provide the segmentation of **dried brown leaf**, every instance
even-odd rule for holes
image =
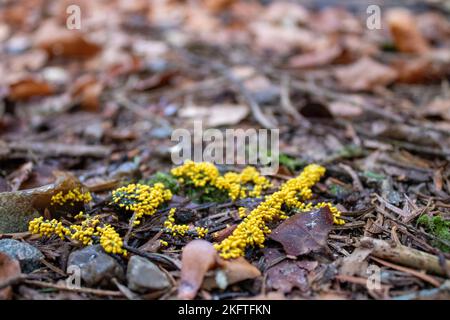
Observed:
[[[378,62],[368,57],[365,57],[350,65],[338,68],[335,72],[337,79],[344,88],[355,91],[360,91],[365,90],[369,91],[375,89],[376,87],[388,85],[397,79],[397,72],[393,69]]]
[[[221,267],[215,271],[214,278],[210,277],[206,278],[203,284],[203,288],[210,289],[220,287],[224,289],[228,286],[239,282],[244,280],[257,278],[262,275],[259,269],[254,266],[242,257],[238,257],[240,258],[229,260],[225,260],[221,259],[217,262]],[[224,279],[218,283],[217,278],[220,276],[224,276]],[[221,273],[220,275],[217,273]]]
[[[206,126],[213,127],[225,125],[232,125],[237,124],[241,121],[248,115],[249,111],[248,107],[244,105],[224,104],[222,105],[215,105],[210,107],[196,106],[189,106],[182,109],[179,113],[181,117],[191,118],[195,119],[204,118],[206,121]]]
[[[326,48],[320,51],[316,52],[317,51],[302,54],[294,56],[289,60],[289,66],[293,68],[301,69],[314,68],[324,66],[329,64],[336,60],[342,53],[343,51],[342,47],[338,45],[334,45],[329,48]]]
[[[68,58],[88,58],[93,56],[98,53],[101,49],[98,45],[87,40],[83,34],[76,30],[70,30],[63,26],[59,25],[54,21],[48,20],[40,27],[36,33],[34,41],[36,47],[43,49],[51,56],[60,56]]]
[[[193,240],[186,245],[183,249],[182,256],[181,278],[178,290],[178,298],[183,299],[194,299],[201,286],[206,273],[216,265],[218,257],[218,253],[214,247],[210,242],[203,240]]]
[[[395,44],[398,50],[402,52],[420,54],[427,53],[430,49],[428,43],[418,29],[416,17],[407,9],[399,8],[393,8],[386,13],[386,19]]]
[[[53,94],[54,90],[52,86],[45,82],[37,79],[31,78],[25,78],[13,83],[9,87],[9,93],[8,97],[12,100],[17,101],[27,100],[33,97],[38,96],[47,96]]]
[[[13,279],[20,276],[21,270],[19,262],[5,254],[0,252],[0,283],[4,283]],[[0,289],[0,300],[8,300],[12,298],[12,289],[9,285],[6,288]]]
[[[326,245],[327,238],[333,224],[332,215],[328,207],[297,214],[289,218],[271,232],[270,238],[282,244],[284,249],[288,255],[297,256],[307,254],[313,251],[317,251]]]

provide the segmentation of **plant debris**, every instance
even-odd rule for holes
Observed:
[[[444,0],[429,0],[338,3],[334,1],[236,0],[210,1],[96,1],[14,0],[0,5],[0,162],[0,241],[9,258],[0,253],[0,297],[6,299],[212,299],[377,299],[408,300],[435,297],[450,299],[448,284],[450,273],[450,12]]]

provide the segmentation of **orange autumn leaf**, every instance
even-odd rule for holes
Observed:
[[[54,91],[53,87],[47,83],[33,78],[26,78],[9,85],[9,97],[11,100],[18,101],[27,100],[33,97],[38,96],[44,96],[53,95]]]
[[[430,49],[428,43],[418,29],[416,17],[406,9],[395,8],[388,11],[386,15],[387,23],[397,49],[402,52],[420,54],[427,53]]]

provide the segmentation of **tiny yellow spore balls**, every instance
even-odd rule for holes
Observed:
[[[239,257],[244,255],[246,248],[250,246],[264,247],[265,236],[271,232],[266,224],[276,218],[284,219],[288,218],[283,208],[295,208],[304,211],[313,208],[313,204],[306,204],[302,201],[312,198],[312,194],[311,187],[318,182],[325,172],[325,167],[313,164],[305,167],[302,173],[297,177],[288,181],[281,186],[280,190],[266,197],[264,201],[260,205],[250,212],[236,228],[231,235],[222,241],[221,243],[215,244],[215,248],[221,252],[221,256],[226,259]],[[340,212],[330,204],[322,203],[317,205],[318,207],[328,205],[334,217],[334,222],[340,224],[344,222],[339,218]],[[239,214],[244,217],[245,211],[239,208]]]
[[[52,205],[63,205],[67,203],[73,206],[77,203],[88,203],[92,201],[92,197],[90,193],[89,192],[85,192],[83,193],[80,188],[75,188],[75,189],[68,191],[70,192],[65,193],[61,191],[52,196],[50,203]]]
[[[162,183],[157,183],[153,186],[141,184],[131,184],[117,189],[112,192],[112,197],[113,203],[117,204],[120,207],[134,212],[135,218],[133,224],[136,225],[140,224],[141,218],[145,215],[153,215],[164,202],[168,201],[172,198],[172,194],[170,190],[166,189]]]
[[[263,191],[271,187],[272,186],[269,180],[260,174],[254,167],[248,166],[239,173],[229,172],[221,176],[218,170],[214,164],[206,162],[195,162],[188,160],[182,165],[171,170],[172,175],[178,178],[179,183],[191,182],[196,187],[202,187],[211,186],[226,192],[233,201],[239,199],[247,197],[260,197]]]
[[[98,216],[91,217],[80,212],[76,217],[85,219],[79,224],[73,224],[67,227],[63,226],[61,222],[54,219],[52,220],[45,220],[41,217],[33,219],[29,224],[29,229],[30,233],[48,237],[55,234],[63,239],[67,237],[80,243],[85,246],[91,245],[98,240],[103,248],[107,253],[127,255],[127,251],[123,247],[123,241],[114,228],[107,224],[103,225],[101,223]]]
[[[176,208],[172,208],[169,212],[168,216],[164,223],[164,225],[166,232],[170,233],[174,236],[184,236],[191,229],[189,225],[183,224],[176,224],[175,221],[175,216]],[[195,231],[198,237],[200,238],[204,238],[208,232],[208,228],[199,227],[195,227]]]

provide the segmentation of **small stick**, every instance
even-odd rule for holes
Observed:
[[[352,178],[353,182],[353,186],[356,190],[356,191],[360,192],[364,191],[364,188],[361,181],[358,176],[356,172],[349,166],[345,164],[342,163],[338,165],[342,168],[342,169],[346,171],[348,175]]]
[[[103,296],[119,297],[123,297],[124,295],[122,292],[118,291],[105,290],[89,288],[77,287],[70,288],[66,286],[62,285],[49,283],[41,281],[35,280],[24,280],[23,282],[26,284],[46,288],[51,288],[59,290],[70,291],[81,293],[94,294],[94,295]]]
[[[447,273],[450,269],[450,261],[445,259],[445,270],[439,262],[439,258],[431,254],[401,245],[393,246],[387,241],[367,237],[363,237],[360,242],[360,245],[367,248],[371,248],[373,256],[400,264],[412,268],[423,270],[438,275],[446,277]]]
[[[417,271],[413,269],[396,265],[397,264],[390,263],[381,259],[375,257],[371,257],[371,259],[387,267],[400,271],[410,274],[422,280],[427,282],[436,287],[438,287],[442,284],[439,281],[428,275],[424,273]]]

